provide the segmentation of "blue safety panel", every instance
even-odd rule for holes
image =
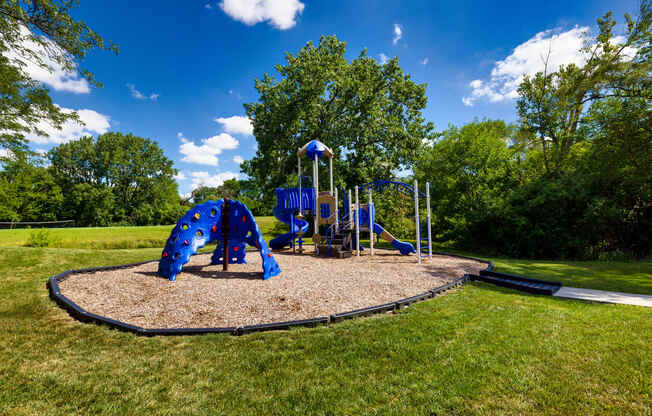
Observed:
[[[277,198],[277,208],[285,210],[290,210],[299,211],[299,188],[277,188],[275,191]],[[302,210],[314,210],[314,188],[301,188],[302,202]]]
[[[326,219],[330,217],[330,204],[326,203],[322,204],[320,204],[320,217]]]

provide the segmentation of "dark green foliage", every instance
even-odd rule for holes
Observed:
[[[262,199],[262,194],[258,186],[254,181],[248,180],[231,179],[224,182],[221,186],[217,187],[201,186],[192,191],[192,201],[196,204],[203,203],[207,201],[228,198],[241,201],[251,210],[254,216],[268,215],[272,214],[273,205],[264,205]]]
[[[166,157],[158,144],[150,140],[127,134],[109,132],[98,137],[96,141],[89,137],[60,145],[49,152],[52,173],[65,191],[65,207],[63,211],[64,216],[78,220],[78,225],[94,225],[125,224],[146,225],[174,223],[185,210],[181,205],[176,183],[172,177],[176,172],[171,161]]]
[[[55,147],[48,154],[50,165],[45,167],[39,157],[20,152],[2,162],[3,168],[0,172],[0,191],[4,196],[0,201],[0,221],[41,221],[74,219],[77,226],[106,226],[114,224],[126,224],[141,225],[174,223],[187,209],[181,203],[173,176],[177,172],[156,142],[131,135],[111,132],[98,137],[97,141],[87,137]]]

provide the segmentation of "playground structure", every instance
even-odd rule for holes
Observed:
[[[320,141],[312,140],[297,151],[298,171],[298,186],[294,188],[276,188],[277,204],[274,209],[275,217],[290,227],[289,232],[281,235],[270,241],[270,248],[277,250],[282,249],[289,245],[294,251],[303,252],[303,238],[309,225],[304,216],[312,214],[314,219],[312,238],[317,255],[342,258],[351,256],[354,251],[357,257],[364,248],[360,243],[360,232],[368,232],[370,239],[370,255],[374,255],[374,234],[388,242],[403,255],[416,254],[417,262],[421,263],[422,255],[419,210],[419,197],[426,198],[427,216],[427,256],[432,259],[432,249],[429,183],[426,183],[426,190],[425,194],[418,190],[418,182],[414,180],[414,186],[394,181],[376,181],[354,187],[355,203],[352,199],[351,189],[344,193],[342,214],[340,214],[338,191],[333,185],[333,151]],[[402,241],[396,238],[376,221],[373,192],[395,191],[414,198],[416,231],[416,250],[411,243]],[[329,191],[319,191],[319,160],[324,157],[328,158],[329,166]],[[301,161],[304,156],[313,161],[312,170],[312,185],[307,188],[303,186]],[[360,204],[360,194],[364,192],[368,193],[368,203]]]
[[[229,263],[246,263],[245,256],[246,243],[258,249],[262,258],[263,274],[263,280],[267,279],[280,273],[280,269],[265,241],[252,213],[241,201],[235,201],[228,199],[211,201],[195,206],[184,215],[173,229],[162,253],[158,268],[158,275],[167,277],[172,281],[176,280],[176,275],[181,272],[182,268],[199,249],[208,243],[218,241],[218,245],[211,258],[211,264],[223,264],[223,270],[227,271]]]

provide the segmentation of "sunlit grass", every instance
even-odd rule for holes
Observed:
[[[47,277],[67,269],[123,263],[155,258],[160,249],[110,250],[5,247],[0,249],[0,387],[0,414],[120,414],[397,414],[650,414],[652,407],[652,310],[640,307],[589,303],[534,296],[475,283],[446,295],[413,306],[398,314],[359,319],[324,327],[238,336],[220,335],[162,338],[140,337],[73,320],[49,299],[44,285]],[[532,275],[537,269],[515,261],[518,271]],[[629,270],[612,264],[613,273],[624,275]]]

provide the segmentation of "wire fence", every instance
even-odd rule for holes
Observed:
[[[30,222],[0,222],[0,229],[32,228],[53,228],[74,227],[74,220],[63,220],[61,221],[52,221]]]

